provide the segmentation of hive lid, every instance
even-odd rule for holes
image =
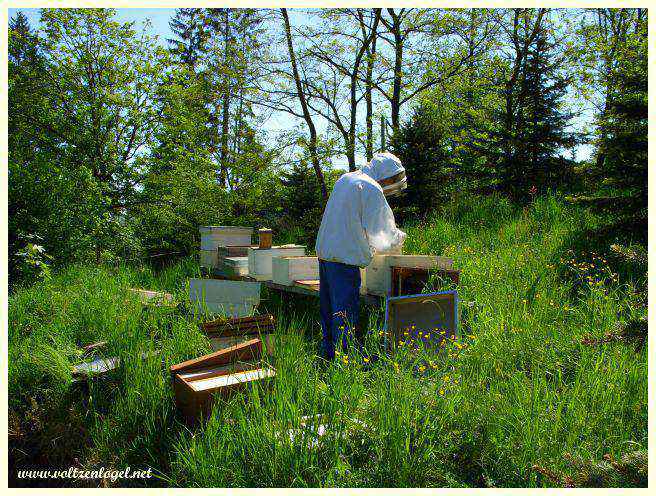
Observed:
[[[206,368],[232,364],[239,361],[258,360],[262,357],[262,343],[259,338],[255,338],[218,351],[171,366],[169,371],[173,374],[195,371]]]
[[[210,231],[226,231],[230,230],[231,231],[235,231],[247,233],[253,233],[253,227],[235,226],[199,226],[199,232]]]

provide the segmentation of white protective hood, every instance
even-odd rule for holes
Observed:
[[[389,152],[377,154],[362,170],[344,174],[336,182],[325,209],[316,244],[316,251],[319,259],[364,267],[369,264],[374,253],[378,251],[388,251],[401,247],[407,234],[397,229],[392,211],[385,198],[382,188],[377,181],[385,179],[404,171],[399,159]]]

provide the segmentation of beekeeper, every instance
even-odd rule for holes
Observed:
[[[319,261],[320,291],[320,310],[323,335],[322,353],[325,358],[332,359],[339,342],[346,349],[349,335],[353,336],[353,331],[359,315],[360,267],[366,267],[371,261],[373,254],[378,251],[389,251],[401,247],[406,237],[405,233],[397,229],[392,211],[386,200],[386,196],[392,196],[407,188],[405,170],[397,157],[389,152],[375,154],[370,163],[360,170],[344,174],[336,182],[325,209],[316,243],[316,251]]]

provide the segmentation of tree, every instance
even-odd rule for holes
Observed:
[[[364,23],[364,15],[361,9],[351,10],[330,9],[321,13],[325,24],[318,30],[309,30],[305,36],[310,45],[304,55],[315,59],[320,63],[319,70],[306,77],[304,82],[313,98],[308,105],[334,126],[342,137],[350,172],[355,170],[355,163],[357,116],[358,105],[364,95],[358,89],[362,61],[377,30],[381,9],[374,9],[371,29],[360,38],[361,27]],[[333,43],[327,44],[321,41],[322,34],[327,29],[333,36]],[[355,17],[359,23],[359,26],[351,22],[351,17]],[[314,99],[320,105],[312,105]],[[343,106],[347,108],[346,112],[341,111]]]
[[[38,141],[26,142],[22,152],[24,160],[14,162],[11,188],[30,188],[33,196],[23,190],[15,196],[30,201],[22,206],[31,224],[44,226],[48,232],[42,234],[47,250],[58,244],[58,254],[64,259],[80,255],[92,247],[99,261],[104,250],[121,244],[129,231],[123,214],[133,203],[146,171],[144,157],[152,142],[157,122],[153,98],[160,78],[159,51],[150,37],[135,32],[131,23],[122,24],[113,20],[114,11],[110,9],[44,9],[41,13],[42,35],[39,39],[39,49],[43,56],[37,68],[27,76],[36,92],[34,100],[19,92],[19,86],[12,87],[13,115],[19,114]]]
[[[308,128],[310,136],[308,147],[314,171],[320,185],[324,202],[328,200],[328,194],[319,159],[317,143],[317,133],[312,116],[310,113],[305,89],[304,89],[297,63],[292,37],[291,28],[287,9],[281,9],[281,13],[284,21],[285,31],[285,37],[292,71],[293,79],[296,89],[296,95],[302,108],[302,116]],[[288,106],[288,111],[294,115],[299,115],[292,110]]]
[[[413,115],[409,122],[401,127],[392,137],[392,148],[404,165],[408,179],[408,186],[401,198],[395,201],[400,208],[402,219],[409,219],[423,216],[448,198],[449,194],[454,188],[454,171],[445,146],[445,137],[439,121],[427,104],[420,104],[415,110]]]
[[[188,66],[193,70],[199,62],[202,55],[206,50],[206,46],[209,35],[203,13],[202,9],[192,8],[181,8],[176,10],[175,16],[170,20],[169,25],[172,31],[178,38],[171,38],[167,39],[172,53],[182,63]]]
[[[567,66],[567,52],[556,49],[562,42],[556,36],[557,31],[547,9],[515,9],[498,19],[507,37],[506,62],[500,74],[500,84],[504,102],[503,108],[493,119],[497,122],[492,131],[493,140],[487,152],[490,161],[498,180],[498,188],[520,201],[525,201],[530,197],[529,190],[536,192],[548,187],[555,187],[566,177],[572,162],[560,156],[561,152],[574,146],[576,142],[575,135],[566,131],[572,113],[563,110],[562,103],[572,76],[563,68]],[[504,16],[510,17],[509,23]]]
[[[599,117],[602,132],[597,153],[598,159],[599,173],[606,177],[610,186],[621,192],[622,199],[618,199],[617,206],[623,216],[627,216],[640,224],[642,229],[646,230],[647,208],[648,197],[647,189],[648,80],[647,15],[638,13],[625,33],[626,37],[615,47],[611,67],[608,73],[608,91],[604,110]]]
[[[562,103],[570,81],[568,74],[562,74],[562,58],[554,55],[556,49],[555,42],[547,39],[546,29],[540,28],[526,56],[525,65],[517,98],[518,103],[515,142],[512,164],[506,164],[505,170],[508,175],[504,178],[507,189],[520,196],[533,187],[540,191],[546,188],[554,188],[562,184],[569,171],[567,161],[559,157],[560,150],[572,148],[576,142],[574,135],[566,130],[573,114],[562,110]]]
[[[384,68],[392,67],[392,75],[388,76],[386,71],[374,81],[374,86],[390,104],[392,131],[399,129],[402,106],[438,85],[444,85],[465,68],[467,60],[478,55],[478,47],[483,44],[491,33],[487,32],[473,43],[474,50],[470,53],[454,41],[468,21],[466,12],[443,9],[402,9],[386,8],[386,15],[381,16],[381,22],[387,32],[380,32],[377,37],[386,42],[392,54],[388,56],[381,51],[381,60]]]

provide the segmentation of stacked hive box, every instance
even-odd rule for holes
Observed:
[[[365,270],[366,274],[365,279],[367,292],[374,295],[387,296],[391,294],[392,286],[392,280],[391,267],[406,267],[421,268],[430,270],[441,269],[453,269],[453,260],[446,257],[422,255],[391,255],[385,254],[374,256],[371,263]]]
[[[232,246],[247,247],[251,245],[251,240],[253,229],[249,227],[225,226],[203,226],[199,228],[201,238],[200,261],[200,265],[209,269],[213,269],[219,266],[219,255],[217,250],[219,246],[225,247]]]
[[[272,259],[275,257],[284,257],[305,256],[305,246],[297,245],[293,245],[274,246],[270,249],[248,248],[248,268],[249,276],[257,280],[272,280]]]
[[[304,280],[317,280],[319,277],[319,266],[317,257],[294,256],[292,257],[274,257],[272,260],[272,279],[274,283],[288,286],[293,285],[295,281]]]

